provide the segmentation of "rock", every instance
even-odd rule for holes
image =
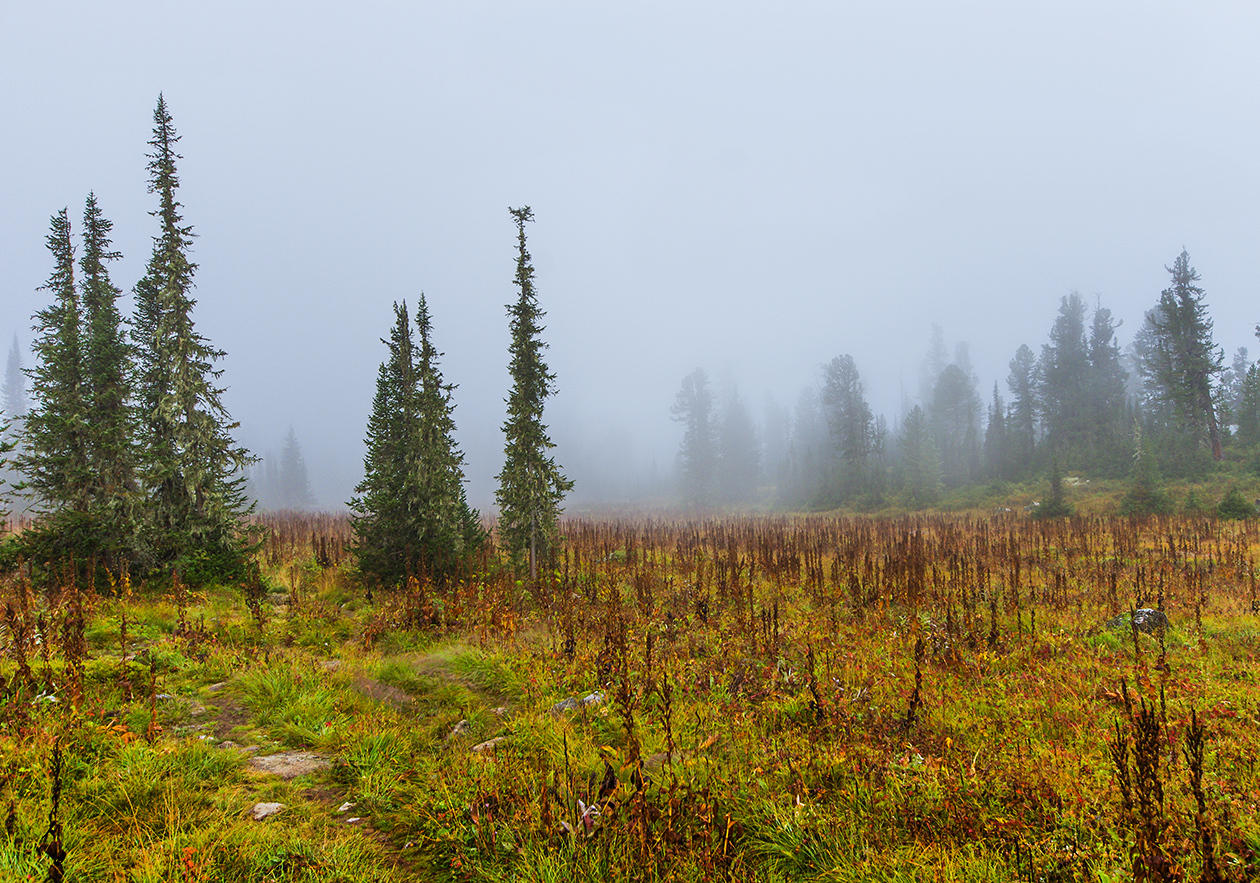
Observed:
[[[186,709],[189,715],[195,717],[206,714],[207,710],[205,706],[194,700],[189,699],[185,701]]]
[[[337,813],[345,813],[354,808],[356,804],[352,802],[345,802],[338,808]]]
[[[1140,608],[1132,613],[1132,624],[1140,631],[1152,634],[1162,629],[1166,630],[1172,626],[1164,612],[1156,609],[1148,608]],[[1130,613],[1123,613],[1106,622],[1109,629],[1130,629]]]
[[[599,705],[605,700],[602,692],[596,691],[582,698],[570,697],[555,704],[549,710],[549,714],[555,715],[585,707]]]
[[[330,763],[326,757],[312,752],[298,751],[292,751],[252,758],[250,767],[261,772],[280,776],[281,778],[288,779],[329,767]]]
[[[446,738],[449,740],[467,732],[469,728],[469,722],[466,720],[461,720],[453,726]]]
[[[329,659],[321,662],[320,666],[322,670],[330,672],[335,672],[339,670],[341,666],[341,660],[337,659]]]
[[[227,682],[219,682],[205,687],[205,690],[212,693],[221,691],[223,689],[227,686]]]
[[[234,749],[239,747],[237,743],[227,740],[218,744],[221,749]]]
[[[255,821],[261,821],[282,811],[286,806],[281,803],[263,803],[261,802],[254,805],[251,811],[252,817]]]
[[[492,738],[472,747],[471,750],[474,753],[480,753],[492,751],[495,747],[507,740],[506,735]]]

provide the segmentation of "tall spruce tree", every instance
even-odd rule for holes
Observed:
[[[830,428],[839,471],[834,484],[834,490],[837,501],[850,499],[866,490],[869,483],[869,460],[875,448],[875,426],[873,414],[864,396],[864,388],[855,362],[850,354],[834,357],[823,369],[822,406]]]
[[[698,367],[684,378],[671,409],[671,419],[684,424],[684,432],[679,451],[681,489],[684,500],[692,506],[702,507],[713,503],[716,487],[718,454],[718,430],[714,413],[714,401],[707,374],[702,368]]]
[[[78,291],[75,281],[75,264],[70,222],[66,208],[51,218],[51,229],[46,241],[54,261],[54,270],[41,290],[50,291],[55,302],[34,316],[37,335],[32,345],[38,362],[31,373],[33,405],[25,417],[24,450],[18,459],[18,467],[24,476],[24,485],[39,509],[62,520],[58,534],[81,531],[90,506],[91,471],[88,428],[89,418],[82,352],[82,317]]]
[[[1213,341],[1213,323],[1207,311],[1204,290],[1196,284],[1201,277],[1189,263],[1188,253],[1183,249],[1171,268],[1166,268],[1172,277],[1170,286],[1162,291],[1157,305],[1147,312],[1144,325],[1135,342],[1139,357],[1139,369],[1145,379],[1149,405],[1170,423],[1176,422],[1186,427],[1197,441],[1206,443],[1215,461],[1223,457],[1222,439],[1217,416],[1215,380],[1223,371],[1223,354]]]
[[[309,481],[309,475],[301,449],[292,425],[290,425],[281,455],[278,478],[279,508],[291,510],[303,510],[312,508],[315,504]]]
[[[8,419],[19,420],[26,414],[28,407],[26,388],[26,378],[22,363],[21,349],[18,337],[15,332],[8,355],[2,392],[0,396],[0,406]],[[9,432],[13,432],[18,428],[12,425]]]
[[[364,478],[355,488],[356,497],[349,502],[359,570],[371,580],[386,585],[395,583],[416,570],[417,542],[412,533],[413,514],[420,506],[413,437],[416,418],[415,394],[416,380],[414,344],[406,302],[394,305],[396,321],[387,342],[388,356],[379,369],[373,405],[367,428]]]
[[[730,397],[726,400],[717,428],[717,449],[720,495],[725,503],[743,503],[752,499],[756,492],[761,466],[761,452],[756,428],[747,407],[739,397],[737,389],[732,389]]]
[[[1013,478],[1026,477],[1033,470],[1039,429],[1038,415],[1036,359],[1031,348],[1025,344],[1020,346],[1009,365],[1010,372],[1006,381],[1012,398],[1008,408],[1008,418],[1007,429],[1009,438]]]
[[[236,427],[221,400],[224,389],[216,384],[223,371],[213,366],[225,356],[196,331],[192,318],[195,265],[189,257],[194,235],[183,219],[176,193],[179,185],[176,146],[179,140],[162,96],[158,97],[148,166],[149,192],[157,194],[160,206],[152,214],[161,225],[145,275],[135,287],[136,314],[133,323],[133,338],[138,365],[137,398],[139,408],[140,472],[146,493],[146,530],[156,566],[207,558],[199,577],[228,575],[243,563],[245,549],[241,520],[249,509],[244,493],[244,469],[252,458],[230,435]]]
[[[106,264],[122,256],[111,250],[109,235],[113,225],[102,214],[94,194],[89,194],[85,204],[80,286],[84,325],[82,360],[85,378],[85,393],[90,414],[87,427],[90,467],[88,491],[96,536],[94,547],[103,564],[115,572],[139,556],[138,487],[135,474],[136,462],[134,413],[130,399],[130,349],[124,337],[122,319],[115,303],[120,293],[110,280]]]
[[[428,555],[431,570],[443,578],[454,575],[465,567],[470,556],[483,546],[485,538],[478,513],[469,507],[466,497],[463,455],[454,439],[455,429],[452,395],[456,386],[444,382],[439,366],[441,355],[432,342],[432,323],[423,292],[417,306],[416,323],[419,334],[418,371],[418,441],[421,472],[422,525],[421,542]]]
[[[528,561],[531,580],[536,578],[538,560],[549,557],[556,539],[560,506],[565,494],[574,487],[548,452],[554,445],[543,422],[544,401],[556,391],[555,374],[550,372],[541,355],[547,345],[541,339],[543,311],[539,307],[534,284],[534,270],[526,245],[525,224],[534,220],[529,206],[510,210],[517,227],[518,258],[514,282],[518,290],[517,302],[508,306],[511,335],[509,371],[513,383],[507,402],[508,412],[503,428],[505,435],[505,463],[498,476],[499,539],[517,567]]]
[[[475,512],[468,507],[464,488],[463,457],[455,443],[451,385],[444,383],[438,365],[439,354],[432,342],[430,317],[422,294],[416,318],[421,341],[417,349],[405,303],[394,305],[396,321],[387,344],[389,357],[381,364],[366,440],[365,474],[350,505],[360,571],[383,586],[397,583],[410,574],[430,576],[441,585],[459,574],[485,539]]]

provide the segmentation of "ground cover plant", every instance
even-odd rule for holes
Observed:
[[[21,566],[4,578],[0,640],[0,879],[109,881],[626,880],[1249,880],[1257,874],[1260,700],[1255,661],[1260,615],[1254,559],[1260,540],[1256,520],[1197,517],[1032,519],[1009,514],[851,518],[824,516],[676,520],[562,520],[556,556],[531,582],[484,555],[468,576],[441,588],[416,578],[368,593],[356,574],[349,523],[338,516],[269,516],[254,567],[234,586],[131,586],[124,577],[81,587],[71,575],[36,586]]]

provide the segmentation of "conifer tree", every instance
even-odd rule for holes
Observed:
[[[149,157],[150,192],[159,195],[159,208],[151,213],[161,225],[145,275],[135,287],[136,313],[132,328],[138,368],[137,398],[141,416],[139,430],[142,449],[140,470],[146,494],[146,526],[156,565],[167,565],[180,559],[209,558],[210,574],[226,575],[242,563],[244,550],[240,521],[248,510],[243,491],[243,469],[252,459],[230,436],[236,426],[221,401],[223,389],[216,384],[223,371],[213,365],[225,356],[196,331],[192,318],[195,265],[189,258],[194,233],[183,220],[177,194],[176,146],[179,140],[162,96],[158,97]]]
[[[415,385],[414,343],[405,302],[394,306],[396,321],[388,341],[382,340],[388,347],[388,357],[379,367],[375,395],[366,433],[364,477],[355,489],[356,497],[349,502],[359,569],[369,579],[386,584],[395,583],[414,570],[418,551],[410,530],[411,514],[418,506],[418,490],[415,486],[414,456],[410,439],[415,419],[414,389]]]
[[[309,483],[309,476],[302,452],[292,425],[290,425],[282,451],[278,476],[279,504],[281,509],[300,510],[312,508],[315,502]]]
[[[458,575],[485,540],[476,513],[468,507],[464,488],[463,457],[454,440],[452,385],[444,383],[437,363],[441,355],[432,343],[432,327],[426,301],[422,293],[415,321],[421,337],[417,348],[405,304],[395,304],[396,322],[388,342],[389,354],[378,373],[377,389],[368,426],[365,474],[350,504],[360,571],[381,584],[396,583],[411,573],[428,575],[441,584]]]
[[[19,420],[26,414],[28,405],[26,391],[26,379],[22,364],[21,351],[17,334],[15,332],[7,359],[5,377],[1,394],[3,414],[11,421]],[[9,431],[14,434],[18,427],[11,425]]]
[[[469,556],[481,548],[485,540],[479,516],[467,503],[463,468],[464,458],[455,441],[452,396],[455,386],[444,382],[439,366],[441,355],[432,342],[432,324],[425,296],[421,293],[415,321],[419,332],[418,373],[418,443],[420,454],[422,503],[422,546],[426,551],[431,569],[440,579],[453,575],[465,565]]]
[[[1138,350],[1140,370],[1146,380],[1149,404],[1189,429],[1200,440],[1206,440],[1214,460],[1222,460],[1223,450],[1217,412],[1215,379],[1223,370],[1223,354],[1213,342],[1213,323],[1207,312],[1204,290],[1196,284],[1201,277],[1191,265],[1184,248],[1171,268],[1166,268],[1171,275],[1171,285],[1161,293],[1158,304],[1146,314],[1145,323],[1135,342]]]
[[[509,412],[503,427],[506,439],[504,467],[498,476],[499,538],[516,566],[528,560],[531,579],[536,577],[538,559],[548,557],[556,538],[561,500],[573,486],[547,451],[554,447],[543,421],[544,400],[556,391],[555,378],[541,357],[546,345],[541,339],[543,311],[539,308],[531,258],[526,247],[525,224],[534,218],[529,206],[510,210],[517,226],[518,254],[515,282],[519,293],[516,303],[508,306],[511,334],[509,370],[513,383],[507,402]]]
[[[739,503],[749,501],[755,494],[761,466],[760,447],[756,428],[747,408],[739,397],[736,389],[726,401],[717,429],[717,451],[721,496],[725,503]]]
[[[902,495],[904,504],[912,508],[922,508],[936,504],[942,488],[939,457],[932,435],[928,417],[920,406],[916,405],[905,418],[899,443],[903,484]]]
[[[1134,450],[1128,490],[1120,505],[1120,514],[1127,516],[1142,516],[1172,513],[1173,502],[1164,489],[1162,477],[1149,439],[1145,438],[1139,423],[1135,420],[1133,442]]]
[[[875,450],[875,422],[870,408],[864,397],[864,388],[853,357],[846,354],[835,358],[823,368],[822,404],[831,432],[835,455],[839,462],[840,471],[834,486],[840,500],[846,500],[865,490],[868,482],[868,460]]]
[[[683,379],[681,387],[671,408],[671,415],[674,420],[683,424],[685,428],[679,451],[681,471],[681,489],[686,502],[699,508],[708,505],[713,501],[717,469],[717,428],[713,413],[713,396],[706,371],[698,367]]]
[[[54,271],[42,289],[51,292],[55,302],[35,315],[37,336],[32,346],[38,361],[31,374],[33,406],[25,417],[25,449],[17,461],[27,490],[34,497],[39,508],[50,514],[85,517],[90,505],[90,472],[87,401],[82,360],[82,323],[79,295],[75,282],[75,265],[70,222],[66,209],[53,216],[47,245],[54,259]]]
[[[110,250],[112,223],[104,218],[94,195],[90,193],[85,204],[82,258],[79,264],[84,326],[82,358],[85,378],[85,393],[90,416],[86,428],[91,466],[88,489],[96,536],[94,548],[106,566],[116,572],[138,554],[138,488],[135,475],[134,413],[130,401],[130,351],[123,334],[122,319],[115,303],[120,293],[110,280],[106,264],[122,256]]]

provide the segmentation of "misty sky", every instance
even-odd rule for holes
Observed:
[[[0,342],[30,343],[31,314],[46,305],[48,217],[67,205],[77,229],[87,191],[94,190],[125,257],[110,272],[124,292],[140,277],[156,228],[145,168],[154,104],[163,91],[181,139],[181,200],[198,237],[197,329],[225,351],[226,400],[248,448],[279,452],[289,423],[295,427],[321,504],[339,506],[361,475],[364,429],[395,300],[427,294],[446,380],[458,384],[456,417],[474,505],[488,507],[501,457],[514,234],[508,206],[531,205],[538,220],[528,229],[559,394],[547,407],[560,460],[580,482],[602,452],[621,452],[628,464],[606,483],[656,467],[669,473],[681,431],[668,414],[682,377],[697,365],[734,380],[759,421],[767,391],[788,406],[834,355],[853,354],[875,410],[895,421],[903,388],[913,396],[932,321],[942,324],[948,343],[968,340],[984,399],[1021,342],[1040,350],[1064,294],[1098,295],[1125,323],[1119,338],[1128,343],[1183,245],[1198,269],[1227,359],[1260,320],[1260,51],[1260,7],[1239,3],[800,3],[414,2],[10,3],[0,6]]]

